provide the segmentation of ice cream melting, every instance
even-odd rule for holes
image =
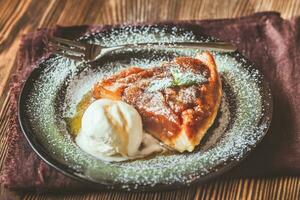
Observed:
[[[81,123],[81,129],[75,140],[79,147],[86,152],[100,159],[107,161],[121,161],[144,157],[153,153],[163,151],[164,149],[155,138],[143,131],[142,121],[140,116],[133,106],[121,101],[105,99],[100,99],[93,102],[86,110],[83,115]]]

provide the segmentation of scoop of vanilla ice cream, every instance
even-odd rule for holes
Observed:
[[[108,161],[120,161],[145,155],[144,151],[139,151],[139,147],[141,146],[142,142],[145,138],[143,131],[141,117],[134,107],[124,102],[106,99],[99,99],[92,103],[83,114],[81,128],[80,132],[75,140],[79,147],[86,152],[100,159]],[[154,147],[147,146],[148,149],[147,154],[153,153],[155,151],[162,151],[158,148],[158,144],[152,141],[151,143],[143,142],[144,147],[144,143],[149,144]]]

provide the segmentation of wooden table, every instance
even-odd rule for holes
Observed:
[[[6,155],[7,144],[6,143],[8,123],[8,113],[9,101],[7,97],[9,93],[8,84],[11,75],[14,71],[14,66],[16,54],[19,46],[21,35],[35,30],[40,27],[50,27],[56,24],[65,25],[90,24],[113,24],[127,22],[136,22],[162,20],[177,20],[219,18],[236,17],[250,14],[255,12],[275,10],[281,12],[284,18],[288,18],[300,14],[300,1],[296,0],[253,0],[249,1],[245,0],[131,0],[32,0],[0,0],[0,171],[3,166],[3,161]],[[191,187],[183,190],[163,192],[141,193],[125,193],[107,192],[61,195],[63,194],[40,195],[29,193],[18,193],[2,188],[0,190],[0,199],[8,194],[11,195],[11,199],[95,199],[276,199],[300,199],[300,178],[296,177],[275,177],[273,178],[262,178],[219,180],[215,180],[209,183]]]

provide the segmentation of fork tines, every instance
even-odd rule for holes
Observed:
[[[63,56],[68,58],[80,61],[84,60],[85,56],[86,45],[82,43],[74,41],[67,40],[62,38],[58,38],[53,36],[48,38],[48,48],[55,53]]]

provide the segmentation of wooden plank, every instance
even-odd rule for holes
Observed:
[[[112,24],[128,22],[138,22],[162,20],[177,20],[198,19],[219,18],[234,17],[246,15],[259,11],[264,11],[275,10],[281,12],[283,17],[288,18],[300,14],[300,1],[296,0],[287,0],[283,1],[273,0],[252,0],[248,1],[234,0],[230,1],[216,0],[187,0],[183,1],[179,0],[126,0],[103,0],[99,1],[91,0],[9,0],[0,0],[0,112],[0,170],[3,165],[3,160],[6,154],[7,144],[6,144],[8,120],[8,108],[9,102],[7,98],[8,92],[7,84],[10,76],[14,69],[15,56],[20,43],[21,36],[40,27],[50,27],[56,24],[65,25],[90,24]],[[141,193],[119,193],[105,192],[82,194],[75,194],[63,195],[57,194],[47,195],[25,194],[23,198],[19,195],[8,190],[0,189],[0,198],[11,195],[13,199],[32,199],[38,200],[43,199],[152,199],[246,199],[300,199],[300,178],[294,177],[278,177],[280,178],[218,180],[203,185],[195,186],[183,190],[163,192]]]
[[[43,199],[47,200],[58,199],[64,199],[66,200],[77,199],[79,200],[88,198],[89,199],[116,199],[120,200],[125,199],[142,199],[147,200],[162,199],[166,200],[171,199],[193,199],[197,200],[224,199],[289,199],[299,199],[299,193],[295,192],[297,189],[299,192],[299,184],[300,180],[296,177],[286,177],[282,178],[278,178],[252,179],[247,179],[247,181],[258,183],[259,182],[261,184],[252,184],[250,188],[244,187],[244,183],[246,179],[242,179],[222,180],[211,182],[207,184],[196,187],[194,186],[188,189],[174,191],[162,192],[125,193],[117,192],[97,192],[85,194],[67,194],[69,195],[58,194],[38,195],[33,193],[31,194],[29,193],[25,195],[23,199],[30,200],[38,200]],[[274,191],[274,187],[276,188],[276,185],[282,185],[286,184],[290,187],[283,187],[284,191],[283,190],[282,196],[279,191]],[[221,185],[228,186],[233,183],[236,186],[230,190],[226,190],[222,191],[219,186]],[[274,183],[269,187],[265,184],[269,181]],[[228,195],[224,196],[224,191]],[[289,185],[293,182],[293,186]],[[197,189],[200,193],[196,192]],[[273,191],[270,191],[272,187]],[[267,189],[264,187],[268,187]]]

